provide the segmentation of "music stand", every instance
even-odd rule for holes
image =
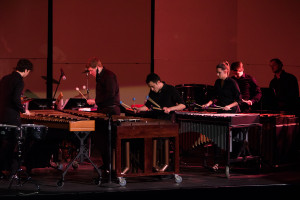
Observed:
[[[70,98],[67,102],[63,109],[71,109],[85,107],[90,107],[92,106],[88,105],[86,99],[80,98]]]
[[[52,105],[52,101],[54,101],[54,99],[38,98],[40,99],[33,99],[33,100],[29,102],[28,109],[31,110],[39,110],[50,109]]]

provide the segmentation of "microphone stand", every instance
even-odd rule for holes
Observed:
[[[63,76],[63,74],[61,73],[57,86],[54,94],[52,99],[54,99],[59,86],[62,78]]]
[[[112,179],[112,113],[107,113],[108,121],[108,157],[109,155],[108,162],[108,169],[109,173],[108,176],[108,180],[107,184],[102,184],[102,186],[111,187],[117,187],[118,185],[118,184],[113,184]],[[120,182],[119,186],[120,184],[121,186],[123,182]],[[126,185],[126,182],[125,183]]]

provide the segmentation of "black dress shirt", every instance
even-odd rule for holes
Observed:
[[[214,104],[218,105],[223,107],[228,105],[234,102],[237,102],[239,105],[241,102],[241,97],[239,87],[237,83],[231,78],[229,77],[224,80],[223,87],[222,85],[222,81],[221,79],[217,79],[215,82],[214,86],[214,90],[211,101],[212,100]],[[230,109],[232,110],[226,111],[220,110],[220,112],[234,112],[232,113],[240,112],[240,110],[239,106],[237,106],[232,108]]]
[[[95,101],[98,107],[98,111],[106,113],[107,112],[111,112],[108,110],[114,110],[114,112],[110,114],[120,114],[120,107],[119,109],[120,104],[120,100],[119,87],[116,75],[111,71],[103,67],[103,68],[100,74],[97,73],[96,78],[96,96]]]
[[[171,107],[175,106],[179,104],[184,104],[184,102],[180,95],[178,91],[174,86],[164,83],[163,87],[161,89],[158,93],[151,91],[149,93],[149,98],[150,98],[160,106],[161,108],[166,107]],[[169,115],[164,113],[161,110],[157,116],[159,118],[166,119],[170,119],[173,117]],[[152,103],[148,100],[147,101],[145,104],[146,107],[150,108],[154,107],[158,107]]]
[[[240,78],[232,77],[238,84],[242,97],[242,99],[247,100],[251,100],[253,104],[259,102],[262,96],[262,94],[261,90],[256,81],[253,77],[249,75],[244,73]],[[250,111],[250,106],[247,106],[249,105],[245,103],[241,103],[241,110],[242,112],[246,112]]]
[[[275,75],[274,77],[271,81],[269,87],[269,88],[273,89],[275,93],[277,106],[278,106],[277,109],[282,110],[296,110],[296,109],[298,105],[299,92],[299,88],[297,78],[293,75],[289,73],[288,73],[283,70],[280,75],[280,76],[279,80]]]
[[[21,97],[24,86],[24,83],[23,78],[19,73],[14,71],[10,74],[3,77],[0,82],[0,123],[2,124],[6,124],[19,126],[21,125],[20,112],[24,113],[26,111],[25,110],[21,102]]]

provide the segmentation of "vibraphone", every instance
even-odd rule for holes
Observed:
[[[182,141],[180,141],[181,147],[185,150],[189,148],[193,148],[194,146],[204,142],[212,142],[216,145],[222,149],[226,151],[226,176],[229,177],[229,167],[231,162],[235,162],[238,160],[230,158],[230,153],[232,150],[232,144],[233,140],[232,135],[232,129],[244,129],[239,139],[246,141],[248,136],[248,127],[260,127],[261,130],[261,125],[259,121],[260,115],[255,113],[244,114],[226,113],[208,113],[192,111],[176,111],[176,117],[179,124],[179,135]]]
[[[101,172],[98,168],[92,161],[89,156],[89,152],[86,146],[85,141],[88,137],[90,133],[95,131],[95,121],[90,119],[78,116],[72,115],[72,114],[54,110],[31,110],[32,115],[21,115],[22,123],[43,125],[49,128],[58,129],[62,129],[74,133],[80,142],[79,152],[68,164],[66,168],[62,174],[62,178],[56,183],[60,187],[64,185],[64,178],[66,174],[69,169],[78,158],[82,162],[86,157],[96,170],[99,176],[95,181],[96,185],[101,183]]]
[[[178,124],[171,123],[170,121],[130,116],[112,116],[111,120],[112,124],[112,135],[114,139],[113,145],[112,145],[115,150],[115,154],[113,154],[114,159],[112,165],[119,180],[120,185],[125,185],[126,181],[124,177],[149,176],[158,175],[165,175],[170,174],[174,175],[176,183],[183,181],[179,175],[179,149],[178,128]],[[69,110],[64,112],[66,112],[96,120],[96,123],[107,123],[108,118],[105,114],[86,112],[73,110]],[[134,146],[136,142],[140,142],[142,147],[141,153],[142,161],[138,163],[139,169],[132,168],[134,164],[132,161],[137,160],[134,158],[130,159],[133,153],[130,146]],[[158,146],[161,141],[164,150],[162,158],[159,155],[159,150]],[[171,151],[173,155],[169,155]]]

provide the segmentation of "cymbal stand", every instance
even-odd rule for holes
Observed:
[[[87,95],[87,99],[89,99],[89,91],[90,93],[89,88],[89,71],[86,72],[86,78],[87,76],[86,81],[86,89]]]
[[[31,181],[33,182],[30,176],[21,168],[22,162],[22,150],[24,139],[22,128],[18,128],[17,135],[17,148],[18,152],[17,157],[17,169],[18,170],[12,169],[16,171],[12,173],[10,180],[8,189],[11,189],[13,182],[15,181],[17,182],[17,186],[22,186],[29,181]],[[32,193],[35,194],[39,193],[40,189],[40,187],[36,182],[35,184],[37,191],[38,192]],[[22,183],[22,174],[20,173],[24,173],[26,178],[25,179]]]

